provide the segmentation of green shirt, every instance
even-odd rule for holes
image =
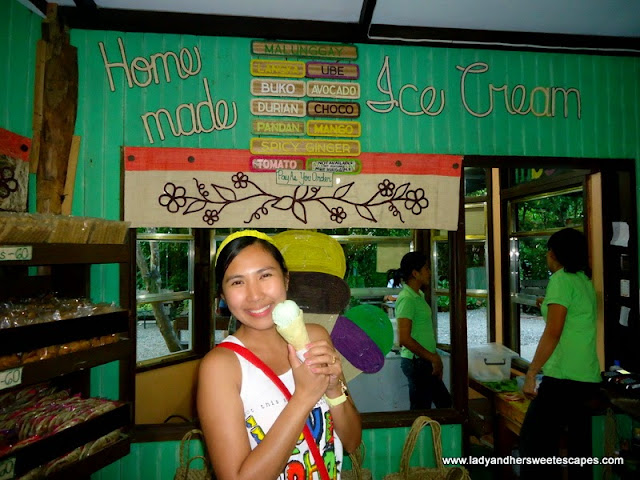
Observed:
[[[412,288],[405,284],[403,287],[396,300],[395,310],[396,318],[406,318],[412,320],[411,333],[411,337],[426,349],[433,353],[436,353],[436,344],[433,327],[432,318],[432,312],[430,307],[426,301],[423,292],[416,293]],[[406,358],[414,358],[414,354],[410,350],[403,346],[401,349],[401,357]]]
[[[543,367],[544,375],[556,378],[595,383],[600,382],[600,368],[596,350],[596,325],[597,311],[595,290],[590,280],[583,272],[573,273],[568,273],[561,269],[551,275],[541,310],[546,323],[549,304],[558,304],[567,308],[565,323],[558,344]]]

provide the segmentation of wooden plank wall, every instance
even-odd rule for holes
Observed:
[[[12,0],[0,2],[0,65],[2,71],[0,78],[0,127],[4,128],[20,135],[31,137],[35,70],[36,43],[40,37],[40,30],[41,18],[16,1]]]

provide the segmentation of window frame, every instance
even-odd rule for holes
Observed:
[[[191,348],[183,351],[140,361],[136,361],[136,374],[189,361],[203,357],[209,350],[209,341],[211,329],[211,308],[208,300],[209,268],[209,237],[207,229],[201,229],[191,228],[191,234],[151,233],[136,233],[136,241],[145,240],[173,242],[190,242],[187,255],[188,267],[188,291],[170,292],[163,294],[148,294],[140,296],[134,293],[136,309],[139,303],[149,303],[149,300],[168,300],[173,301],[191,299],[190,319],[191,339]],[[135,272],[137,277],[138,270],[136,265]],[[137,313],[136,315],[136,330],[137,328]]]
[[[502,265],[503,291],[503,313],[502,324],[504,335],[503,342],[505,346],[516,352],[521,352],[521,330],[519,304],[531,305],[532,299],[528,298],[512,297],[514,278],[511,256],[512,244],[515,239],[528,237],[549,235],[565,227],[552,228],[533,231],[517,231],[516,222],[515,205],[525,201],[578,192],[582,192],[584,211],[583,224],[580,229],[587,229],[588,217],[586,191],[586,182],[589,172],[585,170],[577,170],[546,179],[542,178],[527,183],[504,187],[504,184],[509,182],[508,178],[503,178],[503,186],[500,192],[501,207],[505,220],[501,233],[503,248],[502,255],[504,260]],[[513,362],[521,370],[525,370],[530,362],[520,357]]]
[[[464,248],[471,243],[482,243],[484,247],[485,268],[487,279],[487,285],[490,285],[491,261],[489,237],[489,216],[490,206],[486,196],[478,196],[476,197],[460,197],[464,204],[464,208],[465,216],[464,221],[465,227],[464,244]],[[437,277],[439,273],[436,243],[449,243],[449,234],[446,235],[431,235],[431,241],[432,263],[432,280],[431,284],[432,300],[432,305],[435,305],[436,314],[434,316],[436,332],[438,327],[437,312],[437,303],[438,297],[449,297],[451,306],[452,299],[451,290],[451,280],[449,288],[437,288]],[[466,234],[466,210],[477,208],[480,206],[484,209],[484,219],[485,231],[484,235],[474,234]],[[492,318],[491,297],[489,289],[471,289],[465,288],[465,303],[467,298],[482,298],[486,300],[487,304],[487,342],[492,338]],[[448,350],[451,348],[451,342],[444,344],[438,338],[438,346]],[[465,252],[465,268],[467,268],[466,263],[466,249]],[[451,251],[449,251],[450,263],[451,261]]]

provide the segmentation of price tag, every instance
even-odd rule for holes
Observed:
[[[0,390],[10,388],[21,384],[22,380],[22,372],[23,367],[6,370],[0,372]],[[0,480],[3,478],[0,476]]]
[[[15,468],[16,458],[12,457],[7,459],[0,462],[0,480],[10,480],[14,478],[15,474]]]
[[[32,246],[0,246],[0,261],[32,260]]]

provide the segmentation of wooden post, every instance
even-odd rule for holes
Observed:
[[[32,147],[30,151],[30,173],[37,174],[40,152],[40,142],[42,133],[43,117],[44,78],[44,71],[45,65],[47,44],[42,40],[37,41],[35,76],[34,97],[34,110],[32,122],[32,134],[33,136]]]
[[[61,214],[64,189],[77,112],[78,78],[77,49],[69,44],[69,34],[57,15],[57,5],[48,3],[47,18],[42,25],[42,34],[45,44],[44,79],[42,101],[42,126],[38,139],[34,142],[39,144],[36,186],[37,190],[37,203],[36,208],[37,212]]]
[[[61,208],[61,213],[64,215],[71,215],[74,188],[80,143],[81,137],[73,135],[72,142],[68,163],[66,179],[64,187],[64,196]]]

